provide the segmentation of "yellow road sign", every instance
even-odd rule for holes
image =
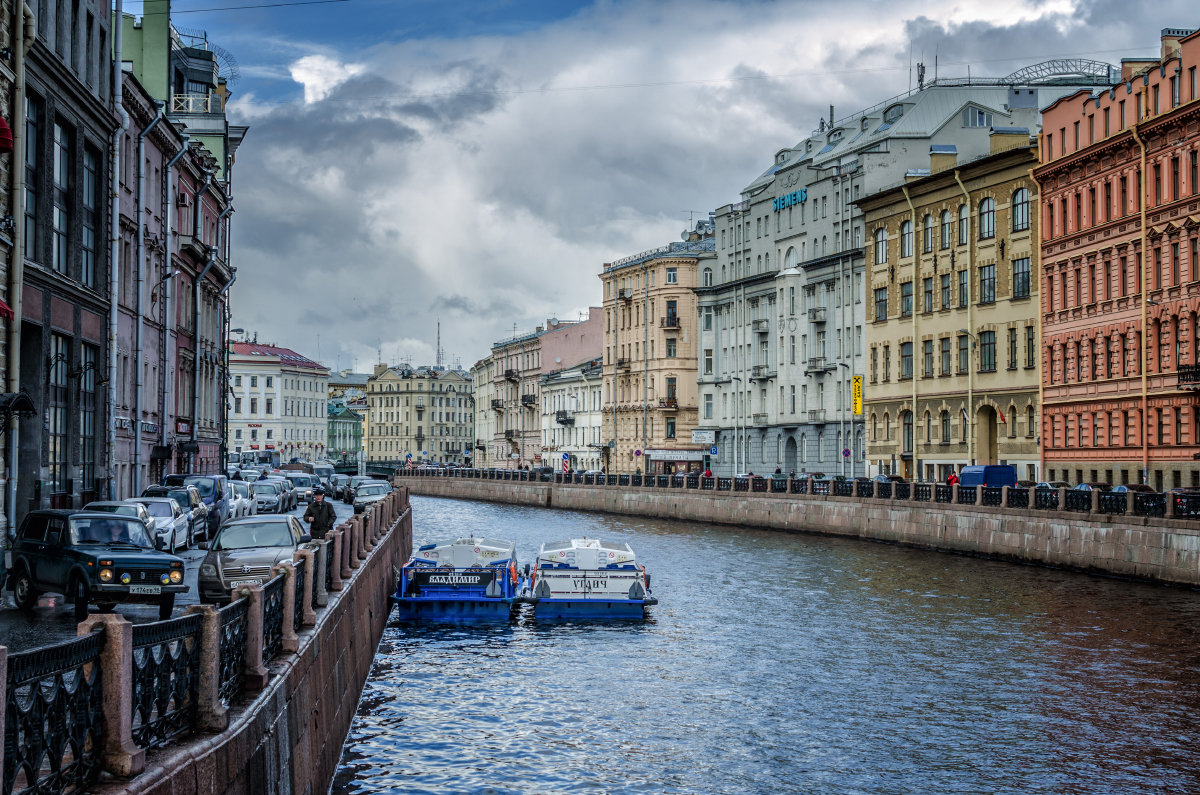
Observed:
[[[852,380],[852,413],[855,415],[861,415],[863,412],[863,403],[862,376],[854,376]]]

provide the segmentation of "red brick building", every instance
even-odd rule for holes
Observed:
[[[1095,95],[1083,90],[1044,109],[1040,165],[1033,174],[1041,186],[1042,416],[1042,469],[1049,479],[1127,483],[1146,482],[1157,488],[1200,484],[1200,321],[1200,42],[1200,32],[1167,28],[1162,35],[1160,59],[1125,60],[1120,83]]]

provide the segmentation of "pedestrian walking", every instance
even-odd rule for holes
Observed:
[[[317,487],[313,493],[313,500],[308,506],[303,517],[305,522],[311,525],[310,534],[313,539],[317,540],[324,539],[333,528],[336,521],[336,514],[332,505],[324,501],[325,494],[324,489]]]

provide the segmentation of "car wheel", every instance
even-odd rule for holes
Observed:
[[[159,620],[165,620],[170,619],[174,609],[175,599],[175,593],[161,595],[159,602]]]
[[[191,548],[195,544],[196,540],[196,536],[193,529],[189,523],[186,534],[186,543],[187,547]]]
[[[36,604],[39,595],[29,575],[26,571],[22,570],[16,575],[13,587],[14,597],[18,608],[24,611],[31,611]]]
[[[88,585],[78,576],[73,579],[71,588],[74,611],[74,618],[77,623],[87,620],[90,595]]]

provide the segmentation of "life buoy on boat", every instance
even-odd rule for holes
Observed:
[[[511,583],[515,586],[517,584],[518,580],[515,562],[510,562],[510,567],[509,567]]]

